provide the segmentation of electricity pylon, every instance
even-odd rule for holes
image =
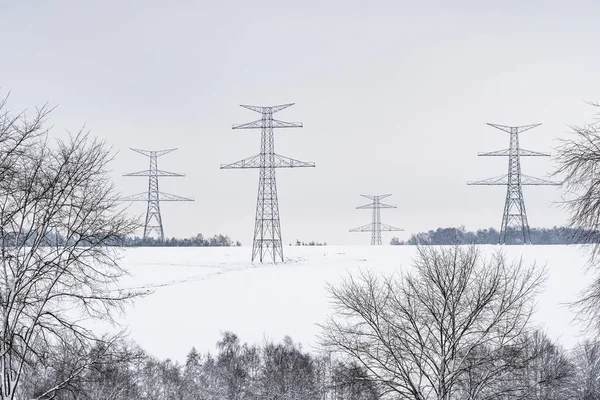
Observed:
[[[176,149],[156,150],[158,151],[147,150],[143,150],[131,148],[131,150],[149,157],[150,161],[149,169],[122,175],[130,177],[149,177],[148,191],[122,198],[122,201],[147,201],[147,211],[145,221],[143,239],[148,238],[152,232],[156,233],[161,241],[164,241],[164,232],[160,208],[160,201],[194,201],[194,199],[174,195],[165,193],[159,191],[158,177],[182,177],[186,175],[182,174],[164,171],[157,168],[157,158],[168,153],[175,151]]]
[[[248,123],[233,125],[233,129],[261,129],[261,149],[259,154],[247,158],[231,164],[221,165],[220,169],[249,169],[254,168],[259,169],[259,183],[254,234],[252,256],[252,262],[258,254],[261,263],[265,256],[270,254],[275,264],[277,256],[284,261],[276,183],[275,168],[282,168],[315,167],[314,162],[304,162],[274,153],[274,128],[301,128],[303,123],[286,122],[273,119],[273,114],[293,105],[294,103],[268,107],[245,105],[241,105],[241,107],[260,113],[261,119]]]
[[[381,232],[384,231],[388,232],[391,231],[402,231],[402,229],[381,223],[380,210],[382,208],[396,208],[396,206],[381,203],[380,200],[392,195],[390,194],[387,194],[378,196],[364,195],[360,196],[373,200],[373,203],[357,207],[357,209],[372,209],[372,223],[350,230],[350,232],[371,232],[371,245],[382,245]]]
[[[537,186],[546,185],[559,185],[559,183],[546,180],[525,175],[521,173],[520,156],[531,156],[548,157],[550,154],[521,149],[519,146],[519,133],[523,132],[541,125],[540,123],[530,125],[513,127],[488,123],[487,125],[509,133],[510,135],[510,145],[509,149],[483,153],[479,153],[478,156],[509,156],[508,174],[498,177],[472,182],[468,182],[468,185],[498,185],[507,186],[507,192],[499,240],[499,244],[506,244],[506,237],[509,229],[516,229],[520,230],[522,238],[524,244],[531,244],[530,231],[522,191],[522,185],[529,185]]]

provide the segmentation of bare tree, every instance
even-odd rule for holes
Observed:
[[[571,359],[574,366],[574,370],[570,388],[571,398],[578,400],[600,400],[600,343],[588,340],[579,345],[573,352]]]
[[[566,197],[563,205],[571,213],[570,225],[577,229],[577,234],[585,241],[595,243],[594,254],[599,251],[598,234],[600,226],[600,121],[596,121],[582,126],[570,126],[572,133],[570,138],[560,140],[555,158],[558,165],[552,176],[561,178]],[[599,107],[596,103],[592,105]]]
[[[598,267],[598,257],[600,253],[600,121],[597,120],[582,126],[570,126],[572,134],[570,138],[561,140],[557,150],[556,159],[558,166],[553,175],[561,178],[565,194],[563,205],[570,214],[570,226],[576,229],[577,242],[592,243],[591,249],[590,266],[594,268]],[[600,328],[600,277],[597,277],[574,305],[580,319],[588,323],[590,327]],[[597,108],[599,104],[591,104]]]
[[[409,399],[421,400],[432,399],[447,400],[459,397],[463,400],[496,398],[504,389],[497,382],[526,361],[521,355],[533,307],[533,300],[545,278],[545,270],[535,265],[525,266],[522,261],[509,264],[500,253],[488,260],[484,259],[476,247],[455,247],[447,248],[419,247],[413,272],[389,277],[380,277],[365,272],[357,279],[350,277],[339,287],[330,287],[335,313],[323,327],[322,343],[333,350],[340,351],[360,363],[374,382],[385,388],[382,394],[393,394]]]
[[[316,370],[314,361],[310,354],[302,352],[301,346],[295,344],[290,337],[286,336],[281,344],[265,343],[262,349],[263,366],[259,376],[260,382],[259,398],[267,400],[285,399],[292,400],[313,400],[319,395],[316,383]]]
[[[331,380],[330,389],[335,400],[378,400],[379,394],[376,385],[369,378],[366,369],[354,361],[347,362],[337,361],[333,368]]]
[[[531,400],[562,400],[570,397],[570,383],[573,376],[573,366],[566,352],[559,346],[551,342],[545,334],[539,331],[534,331],[519,339],[519,346],[513,346],[495,362],[507,363],[518,366],[504,376],[490,390],[501,394],[503,399],[510,400],[526,399]]]
[[[117,281],[126,272],[118,266],[119,248],[113,245],[137,228],[137,222],[129,219],[120,207],[106,168],[112,156],[106,145],[81,132],[64,141],[50,141],[44,126],[49,109],[37,109],[32,119],[23,113],[12,117],[3,101],[0,105],[0,263],[0,388],[0,399],[17,399],[22,378],[29,366],[45,362],[48,349],[55,346],[81,351],[82,358],[88,358],[87,350],[99,342],[110,344],[111,340],[96,336],[87,323],[91,319],[110,321],[118,310],[138,293],[117,289]],[[84,368],[73,371],[73,376],[68,376],[40,398],[48,398],[83,372]]]
[[[96,346],[90,349],[81,345],[78,341],[51,347],[45,356],[45,362],[32,365],[29,370],[24,376],[23,383],[20,388],[18,397],[24,399],[52,399],[59,400],[63,399],[102,400],[141,399],[138,390],[135,372],[133,366],[141,361],[145,362],[148,356],[136,346],[132,346],[116,337],[111,339],[107,342],[98,342]]]

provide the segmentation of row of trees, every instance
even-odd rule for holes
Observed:
[[[395,237],[391,239],[390,245],[444,245],[467,244],[497,244],[501,233],[494,228],[482,229],[475,231],[469,231],[463,226],[457,228],[453,227],[443,228],[412,234],[408,240],[402,241]],[[153,238],[128,237],[119,241],[118,245],[129,247],[223,247],[242,246],[239,241],[234,241],[228,236],[220,234],[205,239],[202,234],[188,238],[168,238],[163,241]],[[598,235],[580,229],[568,227],[554,227],[552,228],[531,228],[530,232],[532,244],[543,245],[559,245],[591,243],[600,238]],[[327,242],[322,243],[313,241],[303,242],[297,240],[294,246],[327,246]],[[515,238],[515,244],[520,239],[519,231],[511,234],[509,229],[508,239]]]
[[[130,247],[221,247],[242,246],[239,241],[234,241],[228,236],[220,234],[214,235],[213,237],[205,238],[201,233],[189,238],[169,238],[162,240],[150,237],[146,238],[141,238],[136,236],[132,237],[128,237],[120,241],[119,245]]]
[[[295,246],[327,246],[327,242],[317,242],[313,241],[307,242],[301,242],[300,240],[296,240]]]
[[[402,241],[394,236],[389,244],[394,245],[444,245],[467,244],[497,244],[500,237],[500,232],[493,228],[485,229],[480,229],[476,231],[468,231],[462,226],[457,228],[453,227],[436,229],[411,235],[408,240]],[[593,234],[593,232],[572,227],[555,227],[551,228],[531,228],[530,233],[532,244],[543,245],[560,245],[573,244],[594,243],[600,237]],[[510,244],[511,238],[515,244],[521,239],[520,230],[518,233],[513,229],[509,229],[507,236]]]
[[[199,400],[286,399],[290,400],[329,399],[375,400],[380,397],[375,384],[368,380],[365,369],[352,362],[334,361],[331,356],[316,355],[305,352],[287,336],[281,343],[269,342],[259,346],[242,343],[235,334],[226,331],[218,343],[215,354],[201,354],[192,348],[183,365],[169,359],[159,360],[147,354],[135,344],[120,342],[113,346],[109,355],[97,346],[91,351],[90,364],[65,386],[60,384],[69,373],[80,368],[80,360],[70,360],[67,351],[61,359],[60,368],[49,372],[35,367],[28,369],[22,394],[24,398],[72,399],[77,398],[104,400]]]

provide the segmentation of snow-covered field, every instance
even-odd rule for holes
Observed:
[[[182,361],[193,345],[202,352],[213,351],[221,332],[228,330],[237,333],[242,341],[253,343],[268,339],[279,340],[288,334],[307,349],[315,346],[319,328],[317,324],[324,321],[330,312],[327,284],[336,284],[349,275],[367,269],[387,274],[409,268],[416,248],[408,246],[355,246],[351,247],[284,247],[286,264],[250,264],[250,248],[142,248],[128,249],[122,262],[132,275],[122,282],[125,287],[146,287],[155,290],[152,294],[135,302],[128,310],[122,322],[128,327],[131,337],[154,356]],[[573,323],[573,315],[564,303],[572,301],[591,279],[591,275],[584,272],[587,256],[580,247],[560,246],[482,246],[483,253],[488,254],[501,249],[511,260],[522,256],[527,262],[546,263],[549,273],[544,293],[539,296],[535,322],[545,327],[550,336],[569,348],[581,338],[581,327]]]

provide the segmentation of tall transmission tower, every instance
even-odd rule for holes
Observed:
[[[382,203],[379,201],[392,195],[390,194],[387,194],[378,196],[366,195],[361,195],[361,196],[372,200],[373,202],[369,204],[357,207],[357,209],[372,209],[372,223],[350,230],[350,232],[371,232],[371,245],[382,245],[381,232],[383,231],[387,232],[392,231],[402,231],[402,229],[381,223],[380,210],[382,208],[397,208],[395,206]]]
[[[531,244],[530,231],[522,190],[523,185],[541,186],[544,185],[559,185],[559,183],[546,180],[525,175],[521,173],[521,169],[520,156],[527,156],[548,157],[550,154],[521,149],[519,146],[519,133],[523,132],[541,125],[540,123],[530,125],[513,127],[488,123],[487,125],[506,132],[510,134],[510,145],[509,149],[483,153],[479,153],[478,156],[509,156],[508,169],[508,174],[498,177],[472,182],[468,182],[468,185],[496,185],[507,186],[507,192],[500,233],[499,244],[506,244],[507,233],[510,230],[519,231],[524,244]]]
[[[158,177],[182,177],[186,175],[157,169],[157,158],[178,149],[155,150],[145,150],[130,148],[134,151],[150,158],[150,162],[149,169],[122,175],[130,177],[149,177],[148,191],[122,198],[122,201],[147,201],[147,211],[146,215],[143,235],[144,239],[148,238],[152,232],[156,233],[162,242],[164,239],[164,232],[160,208],[160,201],[194,201],[194,199],[174,195],[161,192],[159,190]]]
[[[284,261],[276,183],[275,168],[284,168],[315,167],[314,162],[304,162],[276,154],[274,150],[274,128],[302,128],[302,123],[280,121],[273,118],[273,114],[295,104],[293,103],[287,104],[267,107],[247,105],[241,105],[241,107],[260,113],[261,119],[243,124],[233,125],[233,129],[261,129],[261,146],[260,153],[231,164],[221,165],[220,169],[249,169],[254,168],[259,169],[259,183],[254,234],[252,256],[252,261],[258,256],[261,263],[266,255],[271,255],[273,262],[278,258]]]

